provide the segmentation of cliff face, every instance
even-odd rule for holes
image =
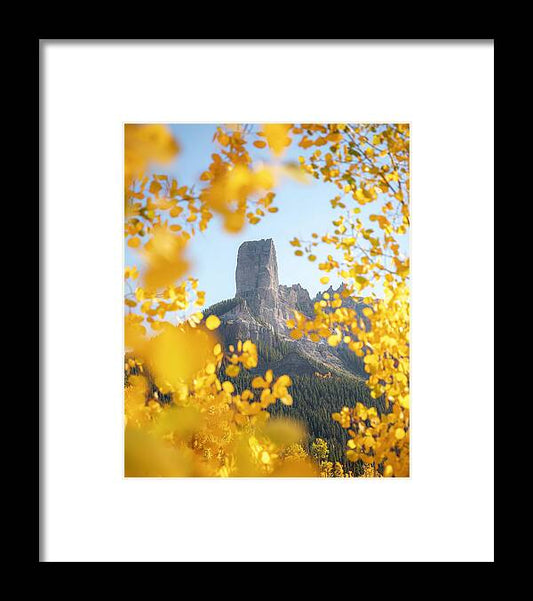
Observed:
[[[245,299],[252,315],[261,321],[271,325],[276,328],[281,325],[281,318],[279,298],[279,285],[276,252],[272,239],[258,241],[244,242],[240,247],[238,251],[236,274],[236,297]]]
[[[276,294],[279,286],[276,252],[272,239],[244,242],[240,247],[238,251],[236,274],[236,296],[241,296],[249,292],[256,292],[261,291]]]
[[[220,333],[227,342],[249,339],[263,347],[282,349],[280,358],[272,365],[277,371],[296,375],[318,371],[322,373],[333,372],[342,375],[364,375],[362,368],[353,358],[340,350],[332,348],[324,340],[316,343],[304,339],[295,341],[290,338],[286,320],[293,317],[295,309],[310,317],[314,314],[313,304],[323,296],[321,292],[313,300],[307,291],[298,284],[287,286],[279,284],[276,250],[272,239],[243,242],[238,251],[236,273],[235,272],[236,292],[234,299],[217,303],[206,312],[218,314],[222,322]],[[365,305],[353,299],[347,299],[342,303],[360,311]],[[329,288],[330,295],[338,291]]]

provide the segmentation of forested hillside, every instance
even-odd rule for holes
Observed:
[[[340,462],[346,470],[360,470],[361,466],[346,460],[346,444],[349,437],[346,431],[331,417],[333,413],[338,412],[344,407],[353,407],[358,401],[367,406],[375,406],[380,413],[387,410],[383,399],[373,399],[363,377],[357,375],[345,376],[323,371],[323,366],[317,366],[315,373],[291,374],[292,385],[290,389],[294,402],[290,407],[279,403],[270,407],[269,412],[272,417],[282,417],[299,421],[304,425],[308,433],[308,439],[302,444],[308,453],[314,439],[319,438],[326,440],[330,452],[328,460]],[[251,382],[255,374],[263,374],[282,360],[292,349],[290,344],[278,337],[275,344],[257,341],[258,357],[258,367],[252,370],[242,371],[234,378],[226,376],[234,385],[237,392],[251,388]],[[351,361],[353,367],[364,372],[359,358],[347,352],[345,359],[347,363]]]

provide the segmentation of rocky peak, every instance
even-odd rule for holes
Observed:
[[[209,309],[221,318],[222,324],[219,334],[232,343],[238,340],[251,340],[261,344],[262,348],[270,347],[283,356],[275,366],[280,369],[284,364],[288,374],[315,373],[316,370],[325,373],[332,371],[337,373],[352,374],[357,371],[352,361],[347,364],[341,350],[330,347],[324,339],[316,343],[306,339],[294,340],[290,338],[290,331],[286,324],[287,320],[294,317],[295,309],[311,318],[314,314],[314,302],[322,298],[323,292],[312,299],[307,290],[299,284],[288,286],[279,284],[276,251],[272,238],[254,241],[246,241],[239,246],[235,273],[236,291],[234,299],[223,301]],[[353,299],[343,299],[343,304],[351,303],[357,310],[363,305]],[[327,291],[331,295],[342,292],[342,286],[335,290],[331,287]]]
[[[309,295],[308,291],[299,284],[294,284],[290,286],[279,285],[279,294],[282,302],[286,307],[287,318],[293,317],[292,310],[296,309],[306,315],[311,317],[313,314],[313,303]]]
[[[275,247],[272,238],[255,241],[248,241],[241,244],[238,251],[236,272],[235,276],[236,282],[236,298],[245,299],[247,305],[253,318],[261,324],[267,324],[276,329],[284,329],[283,316],[280,305],[277,259]]]
[[[264,239],[257,241],[247,241],[240,245],[238,252],[236,272],[236,296],[246,298],[250,292],[263,291],[277,291],[279,286],[277,260],[275,247],[272,239]]]

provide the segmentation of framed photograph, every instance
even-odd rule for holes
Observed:
[[[493,561],[493,207],[494,41],[488,40],[204,40],[40,40],[44,284],[42,292],[45,367],[41,384],[41,514],[40,561],[207,561],[357,561]],[[317,558],[317,519],[329,525],[320,529],[320,545],[329,555]]]

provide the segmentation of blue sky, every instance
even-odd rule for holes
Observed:
[[[199,288],[206,291],[206,306],[227,298],[232,298],[235,293],[235,268],[238,248],[243,241],[272,238],[276,246],[280,284],[300,283],[312,296],[326,287],[319,282],[319,277],[325,273],[318,271],[317,262],[311,263],[304,257],[296,257],[289,242],[294,236],[308,240],[313,232],[320,234],[334,231],[331,221],[339,216],[339,210],[332,210],[329,200],[340,193],[336,186],[313,179],[307,184],[284,178],[276,189],[275,206],[279,207],[278,213],[269,214],[256,225],[247,224],[239,234],[231,234],[223,230],[221,221],[216,215],[205,232],[198,232],[190,245],[189,257],[192,264],[191,274],[199,279]],[[154,170],[158,173],[165,173],[177,179],[179,184],[192,186],[210,163],[210,156],[220,148],[212,139],[217,126],[212,124],[180,124],[170,126],[181,147],[180,153],[172,164]],[[142,266],[135,251],[126,246],[126,265]],[[292,144],[283,158],[296,161],[305,151]],[[251,153],[254,160],[269,159],[270,155],[267,150],[254,149]],[[330,274],[332,286],[336,287],[341,282]],[[320,245],[316,256],[321,258]]]

